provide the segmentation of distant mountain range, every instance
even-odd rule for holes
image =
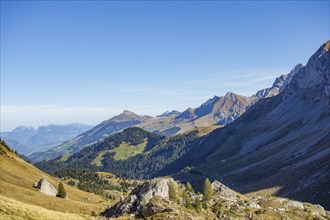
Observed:
[[[221,128],[212,127],[195,129],[186,133],[166,138],[137,128],[126,129],[122,132],[109,137],[88,147],[68,157],[63,157],[46,162],[35,164],[40,168],[49,172],[68,167],[111,171],[125,177],[142,179],[160,176],[171,175],[175,178],[198,185],[207,177],[224,181],[234,189],[244,193],[263,190],[267,193],[309,202],[321,204],[329,210],[330,174],[330,122],[330,80],[330,40],[318,49],[305,66],[297,65],[289,75],[279,77],[271,89],[265,90],[254,96],[258,101],[250,107],[243,105],[247,110],[233,122]],[[246,99],[238,100],[238,96],[228,93],[226,99],[215,97],[196,109],[190,109],[184,113],[172,115],[170,120],[194,121],[214,113],[213,109],[220,109],[216,103],[220,103],[233,113],[236,106],[229,104],[223,104],[230,98],[237,103],[242,103]]]
[[[83,124],[76,124],[58,125],[53,125],[41,126],[36,129],[32,127],[20,126],[16,128],[10,132],[1,132],[1,138],[5,140],[14,150],[21,154],[28,155],[40,151],[45,151],[66,141],[73,138],[78,135],[92,128],[92,126]]]
[[[259,100],[265,98],[277,95],[287,86],[294,74],[302,68],[303,64],[297,64],[289,74],[283,75],[276,79],[272,87],[258,91],[255,95],[248,97],[229,92],[224,96],[219,97],[215,96],[196,108],[189,108],[181,113],[175,110],[166,112],[156,117],[146,116],[141,116],[126,110],[122,113],[108,120],[103,122],[92,129],[68,141],[45,152],[38,152],[29,156],[29,159],[34,162],[38,162],[55,158],[61,156],[78,152],[85,147],[94,143],[102,140],[110,135],[132,126],[140,127],[148,131],[167,136],[174,135],[180,133],[184,133],[197,127],[206,127],[214,125],[224,126],[232,122],[245,112],[246,110]]]

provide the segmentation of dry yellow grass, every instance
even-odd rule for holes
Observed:
[[[76,214],[74,214],[66,213],[57,211],[53,211],[39,206],[31,205],[17,201],[18,200],[8,198],[0,195],[0,219],[3,220],[24,220],[28,219],[45,220],[78,220],[89,219]]]
[[[64,185],[66,191],[69,199],[67,200],[43,194],[33,187],[34,183],[38,181],[42,178],[46,178],[50,183],[57,187],[60,181],[60,180],[45,173],[28,163],[6,148],[1,143],[0,156],[0,195],[25,203],[38,206],[55,211],[75,213],[81,215],[85,214],[90,215],[93,211],[97,214],[106,209],[108,205],[102,197],[94,194],[85,192],[65,184]]]

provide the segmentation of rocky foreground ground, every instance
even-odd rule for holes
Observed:
[[[163,178],[148,181],[134,189],[127,198],[123,199],[118,203],[104,212],[103,215],[108,218],[132,218],[157,219],[251,219],[330,219],[330,213],[320,206],[291,200],[283,198],[271,197],[266,198],[261,196],[247,197],[236,192],[227,187],[222,183],[215,181],[211,184],[213,193],[212,199],[206,203],[203,194],[192,192],[188,190],[185,186],[176,182],[170,178]],[[171,186],[174,187],[177,198],[171,198]]]

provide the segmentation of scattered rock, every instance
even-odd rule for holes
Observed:
[[[283,204],[286,208],[290,207],[294,207],[302,210],[304,209],[304,207],[303,203],[296,201],[289,201],[291,200],[284,202]]]
[[[280,212],[285,212],[287,210],[284,208],[277,208],[277,211]]]
[[[174,210],[170,208],[167,208],[163,203],[158,201],[159,202],[150,202],[145,205],[146,206],[141,207],[141,213],[143,217],[149,217],[157,213],[168,212],[174,212]],[[160,197],[159,199],[161,199]]]
[[[249,202],[247,205],[252,208],[260,209],[261,208],[260,205],[256,204],[258,203],[253,202]]]
[[[42,178],[37,184],[36,188],[39,189],[40,192],[45,194],[48,195],[52,196],[56,196],[58,192],[56,188],[49,182],[44,178]]]

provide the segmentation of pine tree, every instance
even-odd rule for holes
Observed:
[[[194,193],[195,193],[193,188],[190,183],[191,182],[187,182],[186,189],[187,187],[187,191]]]
[[[195,198],[194,204],[195,202],[195,209],[197,213],[200,213],[202,209],[202,204],[200,200],[200,198],[201,197],[197,196]]]
[[[58,192],[57,197],[64,198],[66,198],[66,192],[64,188],[64,186],[61,181],[58,186]]]
[[[169,199],[173,201],[176,201],[177,196],[176,195],[176,191],[174,183],[171,181],[169,184]]]
[[[204,184],[203,192],[204,198],[206,204],[206,206],[208,202],[212,199],[213,193],[210,181],[208,178],[206,178]]]
[[[183,204],[187,209],[191,209],[192,208],[191,201],[190,197],[184,192],[182,196],[183,198]]]

